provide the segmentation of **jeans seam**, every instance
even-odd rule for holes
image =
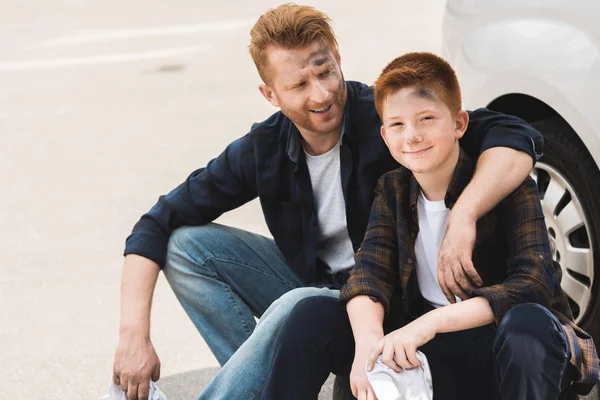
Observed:
[[[298,287],[283,279],[267,273],[258,269],[257,269],[250,265],[240,262],[236,260],[222,258],[218,258],[214,256],[211,256],[204,261],[201,265],[204,265],[205,262],[210,261],[224,262],[233,264],[238,265],[275,280],[287,286],[291,289]],[[220,270],[221,273],[226,274],[225,271]]]
[[[233,293],[229,285],[226,285],[226,290],[229,298],[242,322],[242,324],[248,335],[252,334],[252,330],[249,327],[239,306],[235,300],[233,296]]]

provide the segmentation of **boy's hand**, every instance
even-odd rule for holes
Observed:
[[[403,369],[417,368],[420,364],[416,356],[416,350],[421,346],[427,343],[435,337],[436,331],[433,321],[428,318],[427,314],[397,330],[387,335],[375,345],[368,356],[367,365],[368,372],[372,370],[378,357],[381,355],[383,363],[397,372],[402,372]]]
[[[473,290],[473,285],[482,286],[482,281],[474,267],[472,261],[472,254],[475,242],[476,234],[476,219],[464,214],[451,212],[448,219],[448,227],[438,253],[437,264],[438,262],[438,282],[443,293],[451,304],[456,302],[455,296],[465,300],[469,298]]]
[[[373,390],[368,380],[365,367],[367,363],[367,359],[372,346],[368,345],[356,345],[355,355],[350,376],[350,381],[352,393],[358,400],[377,400]]]

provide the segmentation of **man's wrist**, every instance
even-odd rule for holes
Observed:
[[[119,336],[136,336],[145,338],[149,340],[150,334],[149,324],[137,323],[121,323],[119,329]]]

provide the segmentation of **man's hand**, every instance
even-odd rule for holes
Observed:
[[[366,345],[356,345],[355,355],[350,376],[350,381],[352,393],[358,400],[377,400],[373,390],[368,380],[366,373],[366,366],[369,353],[372,346],[364,344]]]
[[[367,365],[367,370],[372,371],[377,359],[381,354],[383,363],[392,369],[396,372],[402,372],[403,369],[411,369],[421,365],[416,356],[416,350],[421,346],[429,342],[435,337],[436,333],[435,321],[426,314],[424,316],[387,335],[377,343],[368,356]]]
[[[482,286],[482,281],[474,267],[472,261],[472,254],[476,237],[476,219],[468,215],[450,212],[448,219],[448,226],[438,254],[437,262],[438,266],[438,282],[445,296],[451,304],[456,302],[455,296],[463,300],[468,299],[475,285]]]
[[[113,380],[115,384],[120,386],[127,395],[128,400],[148,400],[150,380],[157,381],[160,376],[160,361],[157,355],[150,339],[144,335],[122,333],[115,354],[113,369]]]

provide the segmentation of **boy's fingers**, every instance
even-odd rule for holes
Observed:
[[[384,339],[380,339],[382,340],[378,341],[374,348],[372,349],[367,358],[367,371],[369,371],[370,372],[373,368],[377,359],[382,353],[384,349],[384,345],[385,345]]]
[[[397,360],[394,359],[395,354],[395,350],[393,345],[389,345],[384,348],[382,355],[382,362],[396,372],[401,372],[402,368],[397,364]]]
[[[409,362],[412,366],[412,368],[415,368],[420,366],[420,362],[416,356],[416,349],[412,348],[407,348],[405,349],[407,357],[407,358]]]

